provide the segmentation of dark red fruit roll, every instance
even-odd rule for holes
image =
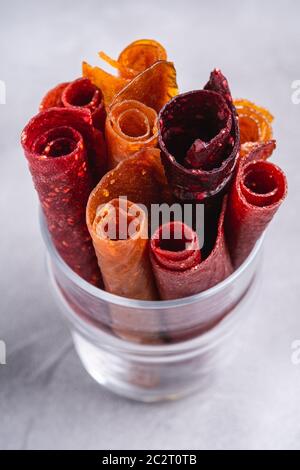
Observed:
[[[85,221],[85,211],[88,198],[93,186],[93,182],[88,162],[87,155],[94,143],[94,136],[91,113],[88,109],[62,108],[52,108],[40,113],[31,119],[23,131],[21,140],[35,187],[37,191],[50,234],[58,251],[66,263],[79,275],[89,282],[101,286],[101,277],[91,239]]]
[[[197,233],[181,222],[176,221],[159,227],[152,237],[150,245],[150,257],[159,293],[162,300],[167,300],[180,298],[196,294],[208,289],[219,283],[232,273],[232,267],[224,236],[224,216],[226,205],[226,197],[223,203],[221,212],[218,223],[217,233],[214,245],[208,256],[203,258],[199,245],[199,241]],[[170,236],[167,240],[165,235],[170,230]]]
[[[175,196],[181,200],[190,200],[201,201],[209,197],[214,196],[226,187],[232,177],[237,157],[240,142],[238,121],[236,112],[231,96],[227,81],[219,70],[214,70],[204,90],[193,91],[176,96],[164,106],[159,115],[159,143],[162,153],[162,161],[164,165],[167,178]]]
[[[274,164],[267,161],[258,160],[244,165],[242,160],[239,164],[235,179],[229,194],[227,211],[225,221],[225,225],[227,240],[234,268],[238,268],[250,253],[256,242],[260,237],[270,222],[285,198],[287,193],[287,183],[286,178],[282,170]]]

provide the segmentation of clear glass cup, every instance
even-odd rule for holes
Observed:
[[[228,364],[232,352],[231,341],[233,334],[238,334],[238,327],[251,309],[250,301],[254,298],[259,277],[262,246],[262,237],[258,242],[245,262],[228,278],[214,287],[202,293],[185,298],[168,301],[141,301],[129,299],[114,295],[90,285],[70,269],[62,259],[53,245],[42,215],[41,216],[41,230],[47,250],[47,266],[52,286],[61,311],[69,323],[76,350],[86,370],[99,383],[117,394],[136,400],[148,402],[180,398],[197,390],[205,390],[221,368]]]

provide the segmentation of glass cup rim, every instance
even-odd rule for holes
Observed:
[[[231,284],[245,272],[260,250],[263,242],[264,233],[259,239],[246,259],[233,273],[224,280],[213,287],[194,295],[172,300],[160,300],[154,301],[131,299],[126,297],[122,297],[108,292],[89,283],[74,272],[64,261],[56,249],[53,243],[44,218],[41,208],[39,210],[39,222],[43,241],[51,258],[53,258],[61,270],[68,279],[78,287],[94,297],[106,302],[128,308],[137,308],[147,310],[177,308],[186,306],[214,296],[216,294],[224,289]]]

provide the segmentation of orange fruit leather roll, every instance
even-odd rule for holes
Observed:
[[[142,204],[147,208],[150,217],[151,204],[172,203],[172,197],[169,191],[161,162],[159,149],[153,148],[145,148],[120,163],[105,175],[91,193],[88,201],[86,214],[88,229],[93,233],[93,225],[99,206],[107,204],[114,199],[126,196],[131,203]],[[145,316],[145,311],[110,303],[110,313],[113,330],[117,336],[137,342],[150,343],[161,343],[162,339],[157,333],[160,328],[161,321],[157,310],[149,310]],[[124,274],[122,280],[119,276],[119,265],[115,264],[115,270],[116,280],[121,283],[120,288],[125,295],[131,297],[126,284],[128,280]],[[147,296],[152,295],[157,299],[156,293],[151,286]],[[125,260],[123,250],[120,255],[122,265]],[[114,246],[117,241],[111,241],[110,245]],[[124,286],[127,290],[123,292]],[[118,295],[122,295],[120,290]]]
[[[133,299],[148,300],[156,300],[157,296],[149,261],[148,250],[148,221],[146,213],[137,205],[128,200],[116,198],[105,204],[98,207],[95,215],[94,220],[88,218],[88,225],[98,260],[98,264],[103,274],[104,284],[107,291],[114,294]]]
[[[87,215],[88,219],[94,219],[97,209],[100,204],[105,204],[113,199],[126,196],[131,202],[145,205],[150,215],[151,204],[172,203],[173,201],[160,159],[160,150],[155,148],[145,148],[125,160],[121,161],[115,168],[106,173],[91,193],[89,199],[87,210]]]
[[[94,67],[86,62],[82,62],[82,75],[87,78],[97,87],[102,90],[105,105],[106,107],[110,105],[115,95],[125,87],[130,81],[119,77],[117,77],[96,66]]]
[[[87,208],[87,222],[89,231],[92,238],[100,269],[102,273],[105,287],[108,292],[131,299],[148,300],[157,300],[158,296],[155,285],[149,258],[148,222],[146,212],[139,206],[126,199],[116,198],[105,204],[98,206],[96,213],[90,210],[89,202]],[[125,339],[137,342],[150,341],[149,335],[155,326],[157,316],[144,319],[145,313],[111,303],[109,307],[112,323],[112,329],[119,336]]]
[[[157,144],[157,112],[138,101],[132,100],[127,100],[116,104],[110,110],[106,120],[105,133],[108,155],[108,163],[110,168],[114,167],[122,160],[127,158],[142,148],[147,147],[155,147]]]
[[[261,159],[265,160],[271,156],[276,147],[276,140],[273,139],[273,133],[272,128],[273,116],[268,110],[246,99],[235,99],[234,104],[238,114],[240,130],[240,140],[241,144],[240,153],[240,157],[244,159],[247,162]]]
[[[164,105],[172,98],[178,94],[178,89],[176,77],[176,71],[173,63],[163,60],[162,60],[155,63],[132,79],[129,83],[118,92],[113,99],[112,104],[122,101],[131,99],[139,101],[159,112]]]
[[[96,66],[94,67],[85,62],[82,65],[82,72],[83,76],[90,79],[93,84],[101,89],[104,97],[105,107],[110,106],[117,94],[135,79],[138,78],[137,83],[147,90],[149,88],[148,84],[149,78],[152,83],[153,72],[151,71],[143,75],[146,71],[152,70],[152,66],[158,63],[163,64],[164,69],[163,74],[167,77],[169,74],[175,76],[175,85],[177,90],[176,77],[176,73],[173,64],[167,61],[167,54],[163,46],[154,40],[141,39],[129,44],[120,54],[118,60],[113,60],[103,52],[99,53],[100,58],[106,61],[110,65],[118,70],[118,76],[112,75],[101,68]],[[165,80],[161,81],[160,66],[158,68],[154,67],[155,75],[157,75],[155,94],[156,95],[158,90],[164,93],[165,87]]]
[[[145,70],[159,60],[167,60],[167,53],[164,47],[157,41],[149,39],[141,39],[133,42],[126,47],[119,55],[117,60],[112,59],[106,54],[103,51],[99,52],[99,56],[113,67],[117,69],[120,76],[126,79],[131,79],[138,75],[141,72]]]
[[[165,60],[159,60],[152,64],[147,68],[131,78],[125,78],[121,76],[115,76],[96,66],[94,67],[85,62],[82,65],[82,72],[83,76],[89,79],[96,87],[100,88],[103,94],[104,102],[107,109],[117,102],[133,99],[141,102],[159,112],[163,105],[178,93],[178,88],[176,78],[176,71],[173,63]]]

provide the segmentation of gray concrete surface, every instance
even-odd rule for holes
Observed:
[[[0,79],[6,83],[6,105],[0,105],[1,276],[0,299],[0,338],[7,344],[7,365],[0,365],[0,449],[91,449],[140,448],[257,449],[300,449],[300,365],[292,365],[292,341],[300,339],[299,278],[300,181],[299,160],[300,107],[291,102],[291,83],[300,78],[300,35],[299,28],[300,6],[299,1],[163,1],[56,1],[46,2],[9,0],[0,6]],[[276,117],[274,129],[279,144],[274,159],[285,169],[289,179],[289,197],[268,232],[265,242],[264,276],[260,295],[240,335],[235,359],[231,367],[220,374],[216,385],[207,396],[195,395],[179,402],[151,405],[137,404],[114,396],[97,385],[82,368],[72,346],[70,338],[50,293],[44,266],[44,249],[39,233],[36,198],[19,142],[20,133],[28,118],[34,114],[45,90],[57,83],[79,76],[81,59],[97,62],[96,52],[101,49],[114,56],[128,43],[139,37],[154,37],[164,44],[177,67],[179,84],[182,91],[203,86],[212,67],[219,66],[228,77],[234,96],[249,98],[269,108]]]

